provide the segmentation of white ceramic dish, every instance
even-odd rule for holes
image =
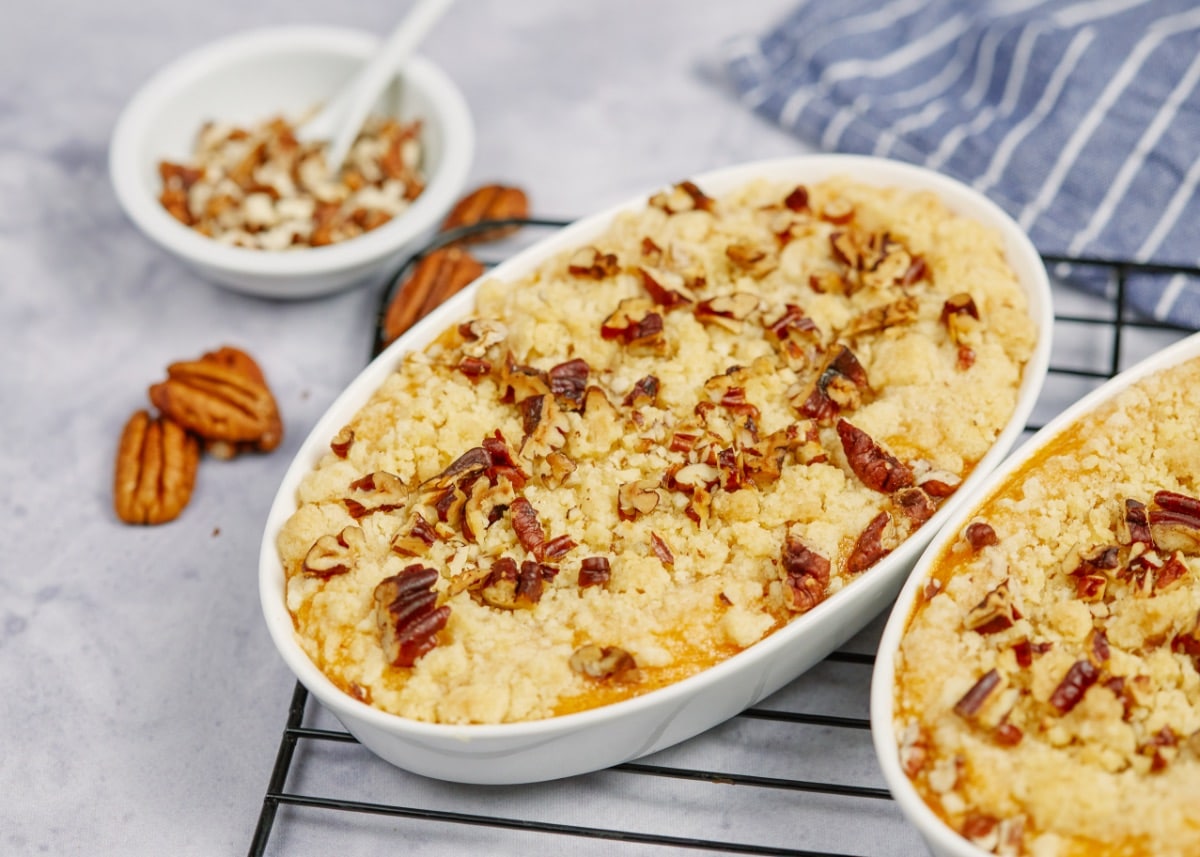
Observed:
[[[984,500],[1065,429],[1141,378],[1200,355],[1200,334],[1195,334],[1147,358],[1107,382],[1072,405],[1047,424],[1000,467],[969,490],[920,558],[896,600],[881,640],[872,676],[870,715],[874,746],[887,784],[905,816],[917,829],[936,857],[989,857],[989,853],[968,841],[941,820],[922,799],[901,768],[894,719],[895,657],[917,597],[938,557],[959,534]]]
[[[159,204],[160,182],[157,167],[160,160],[188,161],[200,126],[211,119],[250,124],[278,114],[301,115],[334,94],[379,44],[376,38],[366,33],[327,27],[291,27],[243,33],[214,43],[183,56],[156,74],[130,101],[115,126],[110,148],[110,176],[118,199],[132,221],[149,238],[210,279],[235,290],[275,298],[305,298],[346,289],[398,259],[406,249],[434,229],[462,192],[474,150],[473,124],[466,103],[453,82],[434,65],[418,56],[408,60],[400,85],[382,99],[378,108],[403,120],[422,119],[427,187],[404,214],[358,238],[329,246],[277,252],[222,246],[178,222]]]
[[[845,173],[881,186],[903,186],[933,189],[956,212],[994,226],[1002,235],[1010,261],[1026,289],[1040,341],[1025,371],[1016,411],[994,446],[959,490],[915,536],[836,595],[747,650],[695,676],[637,698],[600,708],[541,721],[496,725],[442,725],[412,721],[374,709],[343,693],[312,663],[296,641],[284,598],[285,577],[275,546],[276,533],[296,508],[295,491],[301,479],[327,450],[329,440],[366,401],[408,351],[421,349],[447,326],[466,315],[474,299],[474,285],[459,293],[380,354],[332,405],[307,438],[285,476],[269,514],[260,555],[260,593],[268,629],[283,658],[305,686],[371,750],[399,767],[446,780],[480,783],[513,783],[546,780],[600,769],[662,749],[704,731],[774,692],[827,655],[889,605],[921,550],[940,522],[958,507],[958,498],[994,468],[1021,432],[1045,377],[1052,321],[1049,286],[1039,255],[1013,222],[988,200],[950,179],[914,166],[857,156],[817,155],[741,165],[693,178],[707,193],[720,195],[757,178],[801,183]],[[595,239],[619,211],[642,208],[653,190],[622,205],[578,222],[494,269],[492,276],[507,280],[526,274],[550,256]]]

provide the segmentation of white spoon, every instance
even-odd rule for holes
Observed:
[[[336,174],[340,169],[368,114],[382,92],[392,81],[407,58],[454,0],[417,0],[411,11],[390,35],[378,51],[367,63],[318,113],[298,127],[297,136],[303,141],[331,140],[324,159],[330,174]]]

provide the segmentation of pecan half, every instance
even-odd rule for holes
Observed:
[[[441,229],[445,231],[484,222],[526,218],[529,213],[528,196],[520,188],[498,184],[488,184],[471,191],[457,202],[443,221]],[[465,243],[481,242],[495,240],[515,232],[520,227],[511,225],[481,231],[460,239]]]
[[[167,367],[167,379],[149,387],[149,399],[162,413],[206,441],[251,448],[265,452],[274,449],[282,440],[283,428],[276,402],[257,363],[243,351],[227,346],[207,354],[196,360],[175,362]]]
[[[406,279],[396,290],[384,313],[382,328],[383,343],[388,344],[407,331],[418,321],[451,296],[485,273],[482,264],[466,251],[456,246],[438,248],[423,256]]]
[[[866,433],[843,419],[839,419],[836,429],[851,470],[868,488],[883,493],[890,493],[913,485],[914,477],[912,469],[887,452]]]
[[[1189,556],[1200,555],[1200,500],[1179,493],[1162,490],[1155,493],[1148,515],[1149,527],[1155,545],[1164,552],[1178,551]]]
[[[376,622],[385,657],[392,666],[411,667],[421,657],[438,645],[437,633],[447,624],[450,613],[449,605],[436,606],[437,596],[433,589],[439,575],[435,569],[414,565],[379,583],[373,593],[376,610]]]
[[[119,519],[130,524],[161,524],[175,519],[189,503],[193,491],[200,453],[198,441],[181,426],[166,416],[152,418],[146,410],[139,410],[130,417],[122,432],[117,451],[113,487],[114,509]]]

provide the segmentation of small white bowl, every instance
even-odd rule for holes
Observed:
[[[1036,457],[1064,430],[1140,379],[1200,355],[1200,334],[1194,334],[1144,359],[1077,401],[1042,428],[999,468],[970,489],[920,558],[896,600],[881,639],[873,671],[870,701],[870,719],[874,745],[887,785],[905,816],[916,828],[935,857],[993,857],[990,853],[973,844],[941,820],[923,800],[901,767],[894,718],[894,704],[896,655],[912,613],[917,596],[923,589],[933,566],[948,545],[956,539],[987,498],[1008,481],[1028,462]]]
[[[408,209],[399,216],[362,236],[332,245],[275,252],[224,246],[179,223],[157,201],[161,188],[158,165],[161,160],[190,161],[198,131],[208,119],[250,124],[276,115],[299,116],[333,95],[379,44],[374,36],[356,31],[323,27],[291,27],[253,31],[229,37],[187,54],[157,73],[130,101],[115,126],[110,149],[110,176],[121,206],[146,236],[209,278],[234,290],[274,298],[307,298],[348,288],[395,261],[410,247],[434,229],[462,192],[474,150],[474,127],[465,101],[453,82],[433,64],[416,55],[406,64],[395,101],[381,99],[380,108],[404,121],[421,118],[427,187]]]
[[[1002,236],[1009,261],[1026,292],[1039,343],[1025,369],[1015,411],[995,443],[960,488],[914,536],[835,595],[748,649],[694,676],[646,694],[603,707],[538,721],[495,725],[442,725],[403,718],[366,705],[338,689],[311,661],[296,640],[292,618],[285,605],[285,574],[276,549],[276,534],[295,510],[297,485],[327,451],[330,438],[357,412],[408,352],[422,349],[448,326],[466,316],[473,305],[477,283],[454,296],[381,353],[342,393],[312,430],[287,471],[269,513],[260,553],[260,594],[267,627],[281,655],[300,680],[367,748],[399,767],[444,780],[491,784],[543,781],[601,769],[666,748],[726,720],[787,684],[852,636],[889,605],[934,529],[960,505],[958,499],[995,467],[1019,435],[1040,391],[1047,367],[1052,323],[1050,288],[1039,254],[1012,220],[982,195],[948,178],[922,168],[876,158],[841,155],[816,155],[745,164],[692,178],[708,193],[721,196],[758,178],[777,182],[812,183],[841,174],[880,186],[930,189],[957,213],[991,226]],[[490,275],[504,281],[524,276],[555,254],[592,242],[623,211],[642,210],[654,189],[617,207],[579,221],[498,266]]]

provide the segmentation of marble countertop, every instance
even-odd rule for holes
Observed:
[[[0,265],[4,307],[0,311],[0,530],[5,548],[0,581],[0,854],[245,854],[253,833],[294,684],[262,625],[257,588],[257,553],[267,510],[292,455],[321,413],[369,359],[380,281],[321,300],[281,303],[240,295],[207,283],[145,240],[119,210],[105,169],[109,136],[120,109],[146,78],[181,52],[242,29],[285,23],[332,23],[386,33],[406,4],[214,0],[200,5],[54,0],[7,14],[0,38]],[[474,114],[479,139],[469,184],[503,180],[526,188],[538,215],[573,218],[706,169],[812,149],[736,104],[709,72],[727,38],[760,31],[785,14],[793,0],[684,0],[579,2],[468,0],[451,9],[422,50],[460,85]],[[285,442],[275,453],[203,464],[192,502],[177,522],[157,527],[126,527],[111,511],[112,462],[120,429],[171,360],[191,358],[226,342],[255,354],[275,390],[285,421]],[[269,853],[324,853],[327,841],[342,853],[379,853],[379,848],[357,843],[352,821],[298,824]],[[496,839],[448,840],[437,832],[406,838],[408,854],[501,853]],[[885,853],[920,853],[915,834],[896,821]],[[672,794],[670,805],[723,822],[722,808],[690,806],[686,794]],[[596,800],[599,780],[570,787],[579,800]],[[511,844],[512,853],[539,853],[545,842]],[[474,802],[494,800],[496,792],[458,792]],[[559,800],[564,793],[541,789],[534,799]],[[364,762],[362,776],[387,777]],[[868,751],[852,764],[873,768]],[[372,821],[376,835],[393,829]]]
[[[378,291],[374,284],[330,298],[283,304],[239,295],[209,284],[146,241],[119,210],[105,170],[109,136],[120,109],[147,77],[180,53],[241,29],[285,23],[331,23],[386,33],[406,4],[211,0],[202,5],[56,0],[8,14],[0,38],[0,267],[2,278],[0,401],[0,530],[8,547],[0,575],[0,854],[245,854],[267,783],[294,682],[263,630],[257,592],[257,552],[267,508],[292,454],[323,409],[368,360]],[[438,25],[422,50],[460,85],[474,114],[479,139],[470,182],[507,181],[525,186],[539,215],[578,216],[688,174],[738,161],[796,152],[803,146],[737,105],[702,71],[727,37],[762,29],[785,12],[790,0],[556,3],[550,0],[460,2]],[[223,343],[239,344],[258,358],[277,394],[288,434],[274,454],[203,465],[192,502],[176,523],[152,528],[123,526],[111,510],[113,455],[122,426],[170,361],[192,357]]]

